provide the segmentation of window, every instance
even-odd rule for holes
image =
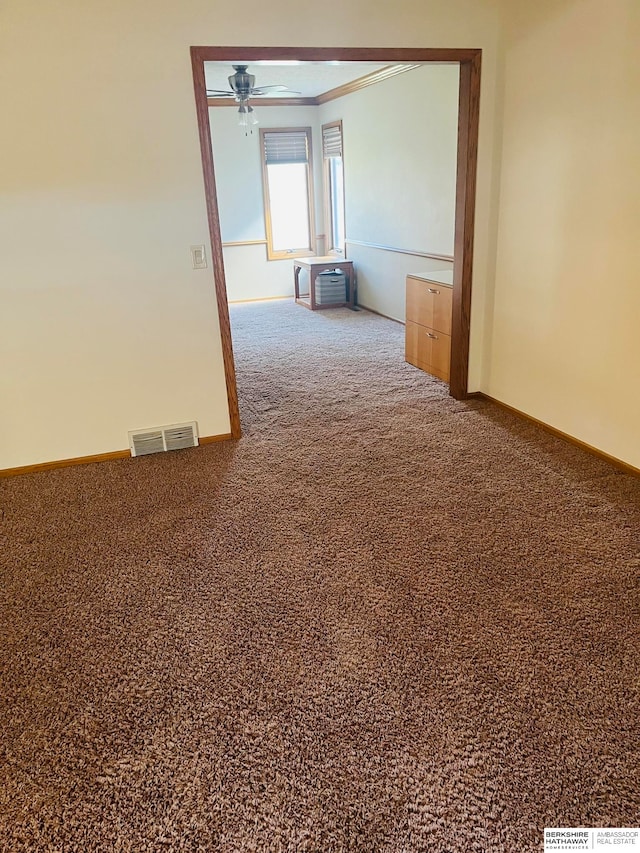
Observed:
[[[313,221],[311,161],[311,128],[285,128],[281,129],[261,129],[260,133],[267,242],[267,255],[270,260],[305,254],[312,254],[314,250],[312,239],[314,225]]]
[[[327,251],[345,255],[345,209],[342,128],[342,121],[337,121],[322,126],[323,162],[325,197],[325,224],[327,244]]]

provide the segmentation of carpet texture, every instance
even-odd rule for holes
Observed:
[[[1,584],[0,849],[4,851],[357,851],[361,853],[512,853],[541,850],[544,826],[636,826],[640,823],[639,590],[640,482],[488,403],[453,401],[445,385],[403,362],[403,327],[369,313],[343,309],[312,313],[287,301],[231,307],[245,437],[234,443],[18,477],[0,484]]]

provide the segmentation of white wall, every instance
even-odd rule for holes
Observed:
[[[414,249],[418,248],[441,254],[453,254],[459,69],[457,65],[433,65],[418,68],[325,104],[320,109],[322,124],[342,117],[347,200],[348,236],[354,239]]]
[[[406,317],[406,275],[411,274],[420,274],[452,268],[453,264],[446,261],[441,261],[351,244],[347,244],[348,258],[353,261],[357,277],[357,288],[358,304],[404,324]]]
[[[282,297],[294,297],[293,259],[267,260],[266,245],[255,245],[251,246],[231,246],[223,248],[228,302],[277,298]]]
[[[266,239],[264,215],[259,128],[255,126],[253,134],[247,134],[237,125],[237,110],[230,107],[211,107],[209,110],[222,238],[223,243]],[[258,246],[230,246],[224,248],[225,272],[228,300],[233,301],[293,295],[293,259],[268,261],[266,245]],[[312,127],[312,134],[315,234],[322,234],[322,196],[321,143],[317,107],[268,107],[257,102],[255,108],[261,128]]]
[[[640,171],[637,152],[640,133],[640,63],[637,56],[640,37],[640,6],[636,0],[618,0],[606,4],[598,0],[541,0],[535,4],[521,0],[508,4],[503,151],[494,319],[483,386],[489,394],[636,467],[640,467],[640,252]]]
[[[331,0],[293,16],[287,0],[274,0],[268,5],[248,0],[240,18],[228,4],[203,0],[151,5],[145,0],[118,0],[98,5],[79,0],[50,5],[30,0],[5,0],[0,15],[0,99],[2,106],[2,136],[0,234],[0,468],[125,449],[127,429],[196,418],[203,434],[223,434],[230,429],[211,270],[192,271],[188,245],[207,242],[208,233],[188,46],[198,44],[334,45],[339,20],[339,43],[348,46],[480,47],[484,48],[478,212],[482,226],[476,236],[471,365],[471,388],[480,376],[485,290],[493,259],[491,220],[497,187],[493,156],[499,17],[495,0],[400,0],[391,7],[381,0]]]
[[[320,107],[321,124],[342,118],[344,144],[347,250],[357,269],[359,303],[398,320],[405,320],[405,278],[408,273],[420,273],[453,267],[450,263],[362,246],[362,242],[427,253],[453,255],[454,233],[459,69],[457,65],[428,65],[399,75],[375,85],[327,103]]]

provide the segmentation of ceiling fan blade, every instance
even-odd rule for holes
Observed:
[[[222,90],[206,89],[207,96],[212,97],[235,97],[235,93],[227,90]]]
[[[298,95],[302,93],[292,90],[287,87],[282,85],[272,85],[270,86],[263,86],[257,87],[252,90],[252,95],[258,95],[274,93],[286,93]]]

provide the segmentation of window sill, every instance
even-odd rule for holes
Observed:
[[[308,248],[282,252],[275,252],[271,251],[267,248],[267,261],[284,260],[293,260],[302,257],[314,257],[317,253],[312,249]]]

